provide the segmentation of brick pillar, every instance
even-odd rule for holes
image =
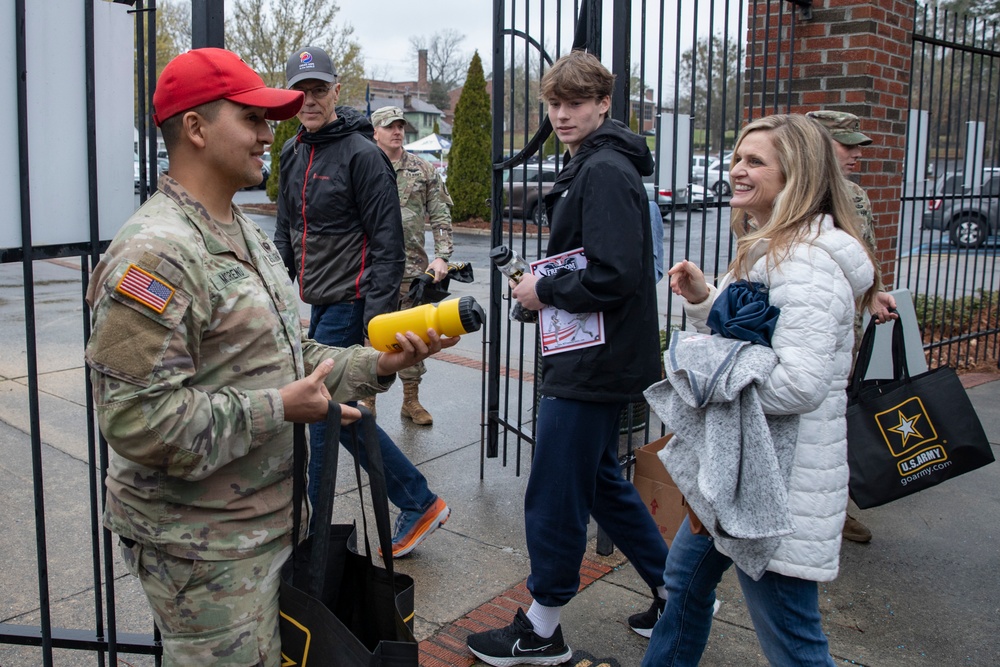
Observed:
[[[884,284],[891,284],[896,254],[896,237],[900,216],[913,27],[915,4],[912,0],[813,0],[812,18],[805,21],[790,2],[776,1],[748,3],[747,73],[744,84],[748,93],[752,75],[754,87],[747,112],[755,118],[773,112],[776,100],[779,112],[804,113],[818,108],[851,112],[860,118],[862,131],[873,139],[873,144],[865,148],[859,182],[871,199],[878,241],[877,258],[882,266]],[[789,71],[792,77],[790,96],[788,86]],[[765,63],[764,43],[768,43]],[[758,16],[752,15],[756,4]]]

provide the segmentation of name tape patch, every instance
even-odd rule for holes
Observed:
[[[131,263],[116,287],[117,292],[146,306],[161,314],[163,313],[174,294],[175,289],[170,285]]]

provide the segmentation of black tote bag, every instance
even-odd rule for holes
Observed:
[[[305,428],[296,424],[295,448],[294,513],[296,550],[284,569],[280,593],[280,625],[283,663],[304,667],[418,667],[418,645],[412,633],[414,602],[412,578],[393,570],[387,494],[382,460],[373,418],[367,410],[360,407],[372,502],[384,568],[373,564],[366,520],[362,511],[365,553],[358,552],[356,526],[352,524],[330,525],[339,451],[340,405],[331,402],[327,423],[324,461],[314,523],[315,532],[299,545],[297,538],[305,489]],[[354,456],[359,495],[362,488],[359,462]]]
[[[904,348],[902,324],[898,319],[886,326],[893,326],[892,341],[893,379],[864,381],[872,355],[876,326],[874,318],[865,331],[848,392],[848,460],[850,471],[850,495],[860,508],[875,507],[912,494],[993,462],[994,456],[980,421],[954,369],[941,367],[913,377],[909,375]]]

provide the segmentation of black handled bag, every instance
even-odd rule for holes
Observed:
[[[338,404],[331,402],[327,420],[324,461],[314,523],[315,532],[299,545],[298,537],[305,486],[305,428],[296,424],[293,489],[294,515],[293,541],[297,546],[283,573],[280,591],[280,626],[283,664],[292,664],[298,667],[418,667],[418,646],[412,631],[414,600],[412,578],[393,570],[390,524],[384,469],[373,418],[367,410],[360,407],[372,502],[384,568],[373,565],[366,518],[362,507],[365,553],[358,553],[355,524],[330,525],[338,461],[341,410]],[[362,488],[358,456],[354,456],[359,496]],[[358,446],[357,425],[353,425],[356,450]]]
[[[860,508],[875,507],[912,494],[995,461],[990,445],[976,413],[954,369],[941,367],[910,378],[904,348],[902,324],[898,319],[888,326],[893,326],[892,339],[893,379],[864,381],[872,355],[876,326],[874,318],[865,331],[848,392],[847,424],[848,428],[848,460],[850,471],[850,494]]]

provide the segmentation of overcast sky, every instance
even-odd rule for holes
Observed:
[[[411,54],[410,36],[429,37],[442,30],[455,29],[466,36],[460,47],[470,56],[478,48],[488,76],[492,53],[492,0],[426,0],[422,4],[409,0],[381,0],[369,3],[356,0],[341,0],[339,20],[351,24],[365,55],[366,73],[381,78],[384,74],[391,80],[411,80],[416,78],[416,64]],[[672,82],[676,35],[680,35],[682,51],[691,46],[693,34],[706,35],[709,31],[709,15],[714,12],[713,32],[722,33],[726,2],[706,0],[700,3],[697,20],[691,8],[693,3],[681,2],[681,31],[677,30],[677,0],[665,3],[664,20],[665,81]],[[652,73],[658,60],[659,3],[649,1],[647,5],[646,32],[647,83],[655,87]],[[610,65],[611,31],[613,2],[604,2],[604,61]],[[562,50],[572,41],[572,0],[563,0]],[[556,1],[546,4],[546,28],[549,47],[554,49]],[[745,10],[747,1],[731,0],[729,34],[734,38],[737,33],[737,17],[740,10]],[[537,2],[527,5],[533,13],[527,31],[536,38],[540,32],[539,6]],[[640,45],[638,30],[632,34],[633,60],[638,61]],[[517,28],[525,29],[524,2],[516,4],[518,9]],[[632,24],[639,25],[639,3],[635,4]],[[507,2],[508,23],[510,6]]]
[[[460,47],[470,56],[477,48],[485,62],[489,63],[492,46],[492,2],[488,0],[432,0],[420,3],[409,0],[380,0],[376,2],[363,2],[350,0],[341,2],[340,20],[353,25],[356,37],[363,47],[367,73],[381,76],[386,72],[391,80],[411,80],[416,78],[416,64],[411,55],[410,37],[427,37],[446,29],[455,29],[466,36]]]

